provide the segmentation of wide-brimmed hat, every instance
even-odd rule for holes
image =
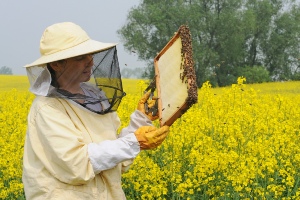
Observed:
[[[40,49],[41,57],[32,63],[25,66],[26,67],[38,66],[42,66],[48,63],[73,57],[86,54],[93,53],[108,49],[116,45],[116,43],[104,43],[96,41],[91,39],[83,29],[79,26],[71,22],[62,22],[64,23],[59,23],[49,26],[44,32],[41,38],[40,43]]]

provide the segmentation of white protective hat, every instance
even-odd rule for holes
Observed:
[[[37,95],[46,96],[50,90],[51,84],[51,75],[47,68],[47,64],[52,62],[69,58],[81,55],[99,52],[113,47],[117,45],[117,43],[104,43],[96,41],[91,39],[83,29],[79,26],[71,22],[63,22],[61,23],[54,24],[46,28],[41,38],[40,43],[40,49],[41,57],[35,61],[30,64],[25,65],[29,81],[31,86],[30,91]]]
[[[59,23],[49,26],[44,32],[41,38],[40,43],[40,49],[41,57],[32,63],[25,66],[25,67],[29,67],[43,65],[51,62],[73,57],[86,54],[97,52],[116,46],[116,43],[104,43],[93,40],[91,40],[85,31],[79,26],[71,22],[62,22],[64,23]]]

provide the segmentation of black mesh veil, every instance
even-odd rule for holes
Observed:
[[[126,95],[123,91],[121,75],[118,60],[116,47],[114,47],[104,51],[94,54],[94,65],[93,69],[92,76],[94,76],[94,80],[96,85],[99,89],[103,90],[107,97],[110,104],[110,110],[112,111],[116,111],[121,101],[121,99]]]
[[[90,110],[99,114],[105,114],[117,110],[122,99],[126,95],[123,91],[121,75],[118,60],[116,46],[112,47],[112,48],[99,52],[93,54],[93,65],[92,69],[91,78],[89,82],[83,83],[81,85],[82,90],[84,91],[84,95],[80,94],[73,94],[65,90],[55,88],[50,92],[48,96],[64,98],[70,99],[74,101],[84,107]]]

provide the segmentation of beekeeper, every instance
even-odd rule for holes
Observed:
[[[69,199],[73,200],[78,199],[126,199],[121,186],[121,173],[126,170],[140,151],[155,148],[163,142],[169,131],[169,127],[155,128],[152,123],[157,117],[145,112],[144,105],[151,93],[146,93],[138,103],[137,110],[131,114],[129,126],[122,129],[118,135],[117,131],[120,126],[120,121],[116,111],[124,95],[117,57],[116,44],[112,43],[104,43],[92,40],[82,28],[72,22],[64,22],[49,26],[44,32],[40,41],[40,49],[41,57],[34,62],[25,66],[30,83],[30,91],[36,95],[28,116],[28,125],[24,149],[23,166],[23,181],[26,199],[30,200],[37,199]]]

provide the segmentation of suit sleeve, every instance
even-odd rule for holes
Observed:
[[[134,134],[135,131],[141,126],[152,126],[151,121],[144,114],[139,111],[135,111],[135,112],[131,114],[129,126],[122,129],[117,140],[107,140],[100,143],[92,143],[88,145],[88,153],[95,173],[97,174],[104,170],[106,170],[116,166],[117,164],[122,163],[122,172],[126,172],[133,161],[140,151],[140,147],[138,142]],[[118,119],[118,118],[115,113],[115,118]]]

